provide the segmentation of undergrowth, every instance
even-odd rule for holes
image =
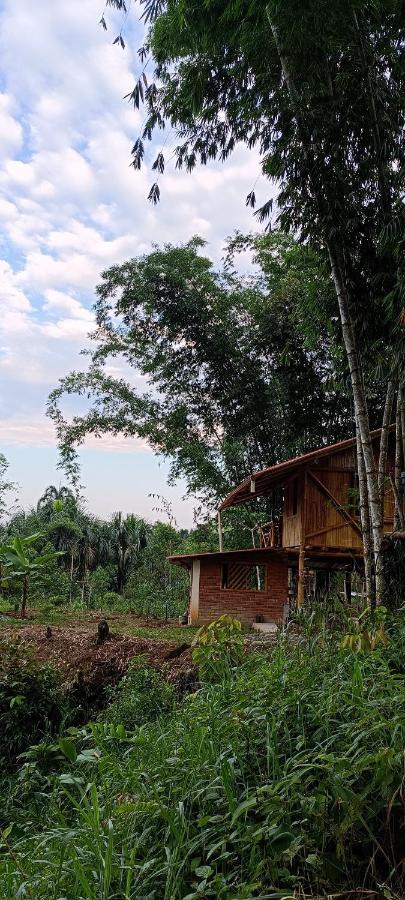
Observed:
[[[404,895],[402,867],[405,712],[404,674],[405,614],[403,609],[387,626],[388,644],[367,652],[341,648],[341,635],[326,629],[308,629],[301,644],[293,645],[281,637],[271,656],[253,653],[216,684],[205,684],[165,716],[131,730],[114,721],[101,721],[85,729],[74,730],[49,753],[47,771],[39,764],[34,750],[12,786],[13,796],[3,811],[3,851],[0,857],[0,897],[28,897],[37,900],[130,898],[134,900],[174,900],[311,897],[367,889],[389,899]]]

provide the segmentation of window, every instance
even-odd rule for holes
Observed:
[[[221,585],[222,589],[238,591],[264,591],[266,586],[266,574],[264,565],[254,565],[242,563],[231,562],[229,563],[224,563],[222,567],[222,580]]]

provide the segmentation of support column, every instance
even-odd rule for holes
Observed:
[[[192,564],[191,581],[190,603],[189,612],[189,624],[193,624],[198,621],[199,613],[199,599],[200,577],[200,559],[194,559]]]
[[[303,547],[300,548],[298,563],[298,577],[297,600],[297,604],[298,610],[302,608],[304,601],[305,592],[304,573],[305,553]]]
[[[219,547],[219,551],[222,552],[223,550],[223,539],[222,522],[221,513],[218,509],[218,527]]]

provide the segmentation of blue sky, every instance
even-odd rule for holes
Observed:
[[[208,241],[207,252],[217,261],[225,238],[237,228],[248,231],[255,223],[243,200],[260,174],[257,157],[241,147],[225,166],[214,165],[187,175],[169,167],[162,180],[162,202],[153,208],[145,198],[154,179],[147,165],[139,174],[130,169],[130,149],[141,128],[144,113],[135,111],[122,99],[131,89],[140,66],[136,51],[143,37],[135,3],[126,19],[106,8],[107,33],[98,24],[104,4],[95,0],[0,0],[0,446],[10,462],[10,476],[19,483],[21,504],[32,504],[48,483],[60,482],[54,429],[44,413],[48,391],[72,368],[83,368],[85,360],[79,355],[93,326],[92,304],[100,270],[150,249],[152,242],[183,241],[198,233]],[[184,501],[185,484],[167,485],[168,462],[159,459],[140,441],[107,437],[101,441],[89,439],[81,453],[88,508],[105,516],[118,508],[155,518],[150,492],[160,493],[171,500],[179,525],[191,525],[193,500]],[[126,44],[125,51],[111,44],[121,27]],[[174,135],[165,135],[165,155],[170,158]],[[148,158],[153,158],[160,146],[150,146]]]

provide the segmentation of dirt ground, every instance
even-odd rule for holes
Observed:
[[[26,623],[10,623],[10,627],[3,620],[0,636],[1,641],[10,640],[29,652],[39,663],[47,663],[60,672],[67,690],[78,683],[100,688],[115,684],[124,676],[133,656],[143,655],[147,663],[160,670],[163,675],[181,689],[181,685],[191,679],[194,671],[189,644],[190,640],[161,639],[162,630],[173,631],[173,623],[156,620],[152,622],[131,615],[107,614],[110,633],[105,642],[99,644],[97,630],[102,614],[89,613],[84,621],[59,624],[39,624],[29,617]],[[129,627],[146,629],[151,632],[159,629],[159,637],[143,637],[126,634],[121,631]]]

